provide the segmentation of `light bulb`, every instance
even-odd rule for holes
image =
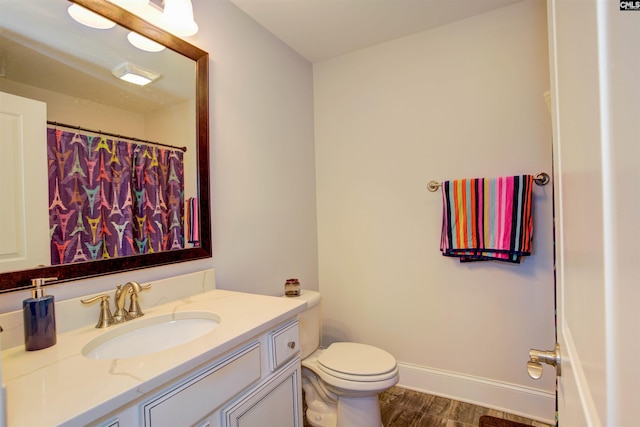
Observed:
[[[165,0],[164,5],[164,10],[161,19],[163,27],[167,29],[170,32],[178,36],[192,36],[198,32],[198,27],[193,18],[193,8],[190,0]]]
[[[89,27],[99,29],[108,29],[113,28],[116,24],[104,17],[77,4],[72,4],[68,9],[68,13],[73,19],[82,24]]]
[[[128,33],[127,37],[130,43],[134,46],[142,50],[150,52],[159,52],[164,50],[164,46],[152,40],[137,33],[133,32]]]

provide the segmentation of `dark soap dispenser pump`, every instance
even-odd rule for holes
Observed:
[[[28,351],[40,350],[55,345],[57,340],[56,331],[54,297],[45,295],[42,285],[48,281],[56,280],[58,278],[37,278],[39,279],[32,279],[33,290],[32,288],[32,298],[28,298],[23,301],[23,316],[25,345],[25,349]]]

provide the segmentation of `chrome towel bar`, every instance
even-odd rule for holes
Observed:
[[[534,177],[534,181],[537,185],[542,186],[547,184],[550,180],[550,176],[546,173],[542,172],[543,173],[539,173]],[[427,185],[427,189],[431,192],[435,192],[440,188],[441,184],[441,183],[431,180]]]

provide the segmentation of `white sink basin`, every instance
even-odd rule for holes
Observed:
[[[188,312],[180,312],[150,317],[145,316],[127,322],[123,324],[110,327],[105,333],[95,338],[84,346],[82,353],[85,357],[93,359],[122,359],[135,357],[153,353],[175,347],[196,339],[216,328],[220,322],[220,317],[214,313],[202,311],[190,311]]]

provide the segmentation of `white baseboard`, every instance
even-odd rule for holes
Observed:
[[[555,426],[555,393],[525,387],[493,380],[440,370],[399,362],[400,380],[397,386],[409,389],[436,395],[502,411],[532,419]]]

